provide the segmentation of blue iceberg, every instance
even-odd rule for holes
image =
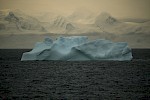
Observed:
[[[70,37],[61,37],[57,38],[54,42],[53,40],[49,38],[45,38],[44,42],[40,42],[36,43],[32,51],[24,53],[23,54],[21,60],[21,61],[38,60],[53,60],[72,61],[78,61],[95,60],[112,60],[119,61],[132,60],[132,53],[130,48],[129,48],[127,43],[123,42],[117,42],[115,43],[109,40],[101,39],[99,39],[91,41],[88,40],[88,37],[84,36],[72,36]]]

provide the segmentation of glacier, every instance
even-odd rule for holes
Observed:
[[[97,60],[106,60],[121,61],[132,60],[132,51],[131,49],[126,42],[113,42],[109,40],[101,39],[93,40],[89,41],[87,36],[71,36],[69,37],[58,37],[54,42],[51,38],[47,37],[45,39],[43,42],[37,42],[34,47],[30,52],[27,52],[23,53],[21,60],[21,61],[40,60],[54,60],[71,61],[78,61]]]

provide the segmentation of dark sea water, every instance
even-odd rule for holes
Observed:
[[[0,100],[57,100],[61,99],[66,100],[97,100],[148,100],[150,97],[150,49],[133,49],[133,60],[131,61],[86,61],[82,62],[78,61],[74,62],[60,61],[27,61],[21,62],[20,60],[23,52],[30,51],[29,49],[1,49],[0,52]]]

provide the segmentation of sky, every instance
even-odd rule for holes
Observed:
[[[142,18],[150,18],[150,0],[0,0],[0,10],[5,9],[19,9],[28,12],[49,12],[53,11],[54,12],[61,12],[65,14],[69,14],[73,12],[74,10],[79,9],[79,10],[83,8],[84,8],[97,13],[103,12],[107,12],[117,17],[125,17]]]

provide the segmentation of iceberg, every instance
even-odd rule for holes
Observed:
[[[100,39],[89,41],[87,36],[72,36],[68,37],[61,37],[57,38],[54,42],[51,38],[47,37],[43,42],[37,42],[34,47],[32,51],[23,53],[21,60],[21,61],[38,60],[54,60],[71,61],[77,61],[96,60],[108,60],[119,61],[132,60],[132,53],[131,48],[129,48],[127,43],[125,42],[113,42],[109,40],[101,39]]]

